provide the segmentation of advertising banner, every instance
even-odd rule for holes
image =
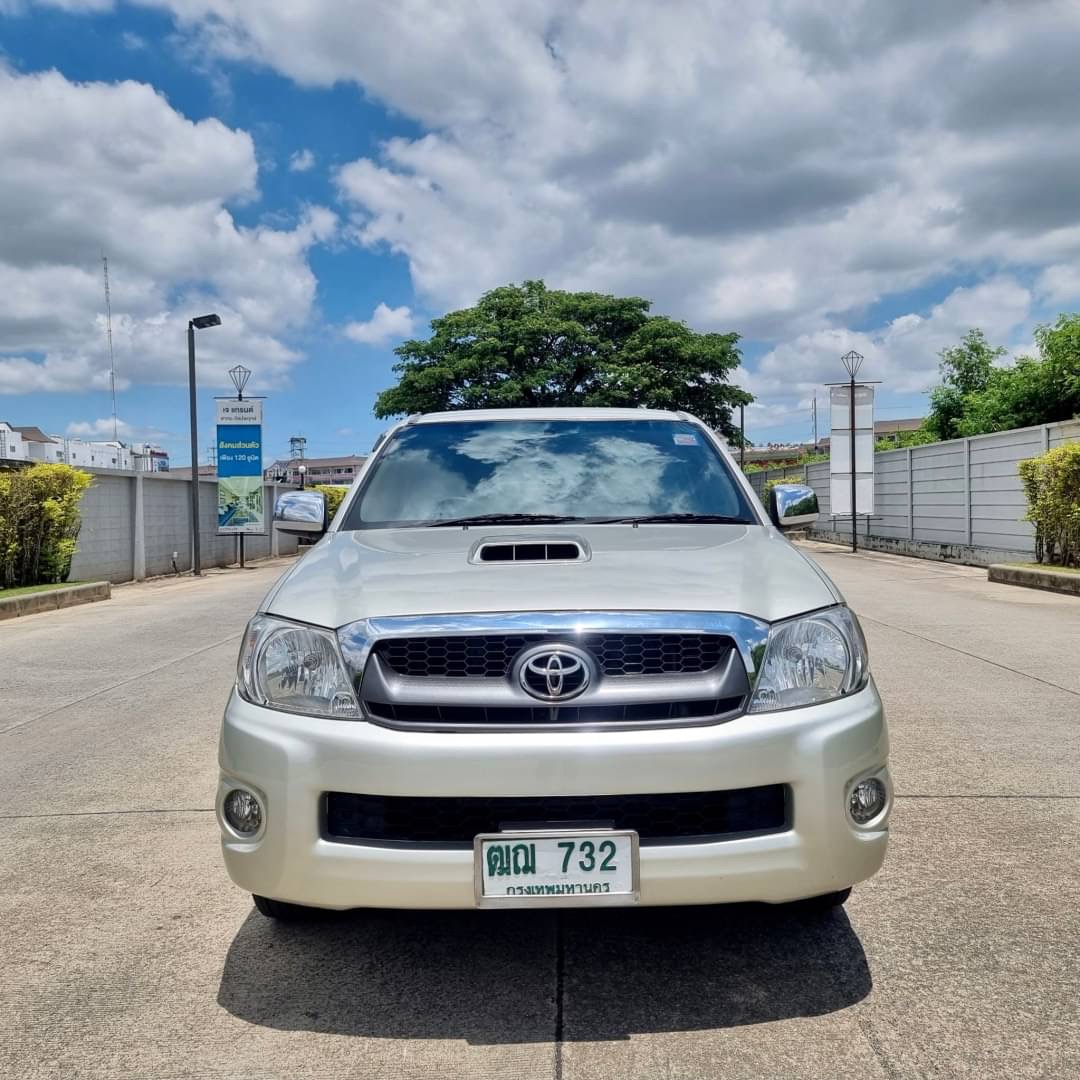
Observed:
[[[874,515],[874,386],[857,384],[854,388],[855,398],[854,422],[855,430],[851,432],[850,389],[849,385],[835,385],[830,388],[831,406],[830,456],[830,511],[833,516],[849,516],[851,512],[851,437],[855,439],[855,515]]]
[[[218,533],[223,534],[265,534],[264,491],[262,467],[262,400],[217,399]]]

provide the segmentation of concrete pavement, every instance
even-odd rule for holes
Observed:
[[[861,615],[890,717],[898,804],[886,870],[856,891],[845,912],[818,922],[784,909],[733,908],[554,913],[363,913],[285,929],[260,918],[223,874],[212,812],[217,728],[243,624],[280,566],[116,589],[110,602],[0,624],[0,1077],[564,1077],[1067,1077],[1080,1075],[1080,669],[1080,600],[987,583],[981,571],[807,545]]]

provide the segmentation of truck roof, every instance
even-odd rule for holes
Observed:
[[[408,418],[407,423],[414,424],[487,421],[556,420],[654,420],[685,421],[692,418],[687,414],[665,410],[593,407],[558,407],[554,408],[533,408],[460,410],[423,414]]]

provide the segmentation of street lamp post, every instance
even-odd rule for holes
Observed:
[[[189,395],[190,419],[191,458],[192,475],[191,486],[192,576],[201,576],[198,444],[195,351],[195,330],[220,325],[222,319],[215,313],[189,319],[187,333],[188,339]]]
[[[302,464],[298,466],[298,472],[300,480],[300,489],[301,491],[305,490],[305,486],[306,466]]]

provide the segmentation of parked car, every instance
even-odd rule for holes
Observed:
[[[764,508],[714,432],[689,415],[647,410],[559,409],[456,412],[409,418],[382,439],[329,527],[319,492],[284,494],[274,510],[278,529],[322,538],[272,588],[247,628],[221,734],[218,812],[227,871],[265,915],[290,919],[312,908],[441,908],[707,904],[739,901],[843,903],[852,885],[876,873],[885,855],[891,799],[886,725],[858,621],[828,577],[782,533],[817,517],[815,492],[796,484],[774,487]]]

